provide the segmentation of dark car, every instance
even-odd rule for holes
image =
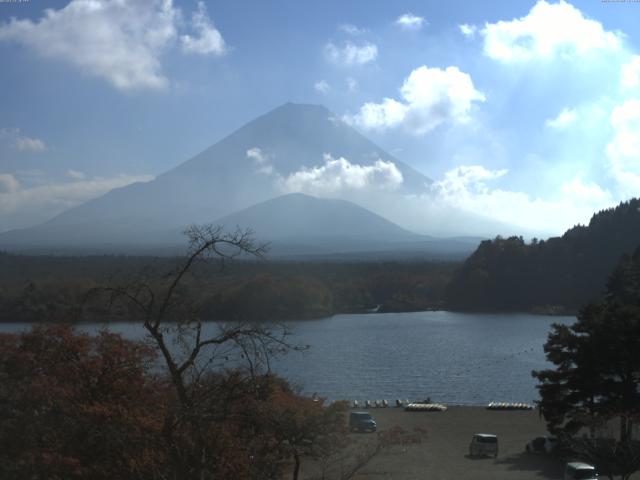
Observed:
[[[473,435],[469,448],[469,454],[471,457],[484,456],[492,456],[497,459],[498,451],[498,439],[495,434],[479,433]]]
[[[377,428],[376,422],[368,412],[351,412],[349,419],[349,427],[352,432],[357,431],[365,432],[368,431],[375,432]]]
[[[550,436],[542,436],[535,438],[527,444],[526,443],[525,449],[527,453],[536,453],[549,454],[553,452],[556,448],[558,446],[558,442],[557,438]]]

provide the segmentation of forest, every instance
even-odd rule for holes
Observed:
[[[184,290],[198,306],[204,319],[216,320],[278,320],[316,318],[339,313],[357,313],[375,309],[382,311],[412,311],[442,308],[445,286],[458,264],[453,262],[304,262],[288,262],[236,260],[232,262],[203,262],[198,264],[184,281]],[[0,321],[9,322],[23,321],[40,322],[68,321],[70,317],[79,321],[101,321],[133,319],[134,313],[124,308],[107,310],[97,302],[86,303],[86,293],[96,287],[120,283],[131,278],[143,278],[152,283],[173,270],[182,258],[164,257],[92,256],[88,257],[25,256],[0,253]],[[81,317],[77,309],[85,303]]]
[[[477,249],[454,274],[446,289],[445,302],[452,309],[472,311],[529,311],[554,314],[575,314],[581,305],[599,300],[604,292],[608,276],[622,255],[631,254],[640,243],[640,199],[632,199],[617,206],[594,214],[588,225],[574,227],[566,231],[564,235],[543,240],[534,239],[528,243],[521,237],[497,238],[482,242]]]

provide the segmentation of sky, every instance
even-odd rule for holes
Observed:
[[[149,179],[187,160],[252,119],[288,101],[321,104],[401,160],[434,180],[432,187],[443,204],[554,235],[589,219],[594,212],[639,194],[640,185],[640,3],[631,1],[395,1],[273,1],[71,0],[0,1],[0,231],[32,225],[116,187]]]

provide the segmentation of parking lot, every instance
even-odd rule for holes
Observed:
[[[548,456],[528,454],[524,451],[526,443],[533,438],[546,433],[545,423],[540,419],[537,411],[490,411],[480,407],[451,407],[445,413],[427,412],[406,412],[400,408],[372,409],[368,410],[377,421],[379,429],[388,429],[397,425],[408,432],[417,427],[427,430],[426,438],[419,444],[403,446],[398,445],[382,451],[360,470],[355,478],[359,480],[416,480],[420,479],[437,480],[505,480],[562,479],[564,464]],[[497,458],[471,458],[468,453],[470,440],[474,433],[492,433],[497,435],[499,440],[499,453]],[[373,441],[375,433],[355,433],[350,436],[355,441],[350,450],[356,452],[354,446]],[[312,463],[307,461],[302,470],[305,478],[318,477],[318,471]]]

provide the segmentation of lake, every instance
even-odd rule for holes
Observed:
[[[543,349],[552,322],[568,324],[575,322],[575,317],[554,317],[526,314],[472,314],[439,311],[429,312],[336,315],[328,318],[287,323],[293,330],[292,342],[311,347],[303,352],[292,352],[273,361],[273,369],[310,394],[314,393],[330,399],[368,400],[401,398],[413,401],[429,397],[434,401],[445,403],[479,405],[494,401],[531,403],[538,396],[531,370],[548,368]],[[129,338],[141,338],[145,332],[138,324],[115,323],[109,327]],[[29,324],[0,324],[0,330],[7,332],[27,329]],[[83,329],[91,331],[100,327],[84,325]]]

